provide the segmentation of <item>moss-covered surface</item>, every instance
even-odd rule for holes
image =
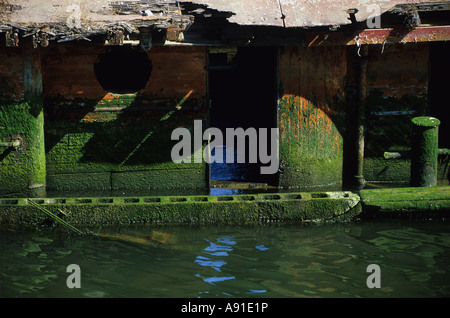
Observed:
[[[158,99],[138,94],[110,95],[100,101],[84,100],[48,99],[47,119],[45,124],[48,183],[48,190],[82,190],[88,188],[98,190],[139,190],[165,188],[204,188],[207,184],[207,167],[205,163],[173,163],[171,156],[171,150],[178,140],[171,140],[172,131],[179,127],[185,127],[193,131],[194,120],[205,118],[202,100],[191,100],[186,97],[181,99],[168,98]]]
[[[284,166],[280,179],[279,186],[283,188],[297,188],[302,189],[326,187],[341,184],[342,174],[342,158],[332,158],[334,159],[311,160],[297,161],[297,166]],[[292,164],[291,160],[290,164]]]
[[[74,225],[153,223],[162,223],[221,224],[240,224],[282,222],[302,222],[348,220],[360,212],[359,196],[349,192],[322,192],[320,193],[294,193],[216,196],[171,196],[149,197],[53,198],[33,199],[36,203],[40,204],[53,213],[60,216],[67,222]],[[0,199],[0,224],[15,224],[34,225],[47,224],[52,221],[47,215],[29,204],[26,198]]]
[[[415,116],[425,113],[426,108],[428,104],[427,96],[417,95],[417,96],[408,94],[398,98],[390,96],[384,96],[373,93],[368,95],[367,102],[366,129],[365,136],[365,155],[368,157],[383,157],[384,151],[399,151],[411,148],[411,132],[412,128],[411,119]]]
[[[430,117],[417,117],[412,119],[413,126],[412,133],[411,168],[411,186],[435,186],[437,183],[438,159],[438,127],[440,123],[438,119]]]
[[[415,188],[369,189],[360,191],[361,200],[364,212],[361,217],[384,217],[388,216],[401,217],[408,217],[424,215],[429,216],[442,215],[448,214],[450,210],[450,186],[442,187],[425,187]]]
[[[343,148],[343,139],[333,120],[322,110],[312,102],[299,97],[286,95],[279,102],[280,141],[279,150],[281,168],[279,186],[287,188],[299,188],[319,186],[325,186],[342,182]]]
[[[33,189],[46,185],[46,165],[44,149],[43,123],[44,117],[42,110],[42,104],[40,110],[31,102],[0,102],[0,140],[5,141],[10,141],[14,139],[20,140],[22,144],[17,150],[3,147],[0,148],[0,193],[4,196],[28,196]]]
[[[40,51],[32,48],[30,38],[24,40],[22,45],[18,50],[6,48],[6,51],[1,50],[0,57],[2,64],[0,71],[0,142],[20,141],[21,146],[17,148],[0,147],[0,192],[2,196],[32,196],[39,195],[45,192],[46,178],[46,163],[44,130],[43,91],[41,67]]]
[[[386,182],[409,183],[410,179],[410,159],[386,159],[382,157],[369,157],[364,159],[364,176],[366,181],[381,182]]]
[[[187,193],[193,188],[207,188],[207,165],[203,163],[173,163],[171,156],[172,147],[179,141],[171,141],[171,133],[176,128],[183,127],[192,129],[195,120],[206,120],[208,112],[206,100],[206,47],[181,47],[155,46],[147,53],[153,67],[148,82],[139,92],[124,94],[115,94],[104,90],[97,79],[99,74],[95,71],[102,54],[115,49],[96,44],[79,46],[61,44],[43,49],[43,73],[45,116],[45,143],[47,159],[47,189],[51,191],[61,190],[79,192],[87,189],[98,190],[135,190],[181,188]]]
[[[343,164],[343,149],[346,126],[345,117],[346,94],[345,90],[347,69],[347,48],[338,46],[320,47],[312,47],[293,46],[280,48],[278,60],[278,75],[280,83],[277,118],[280,135],[279,153],[280,159],[280,185],[285,188],[300,188],[326,186],[342,182]]]
[[[427,116],[419,116],[421,117],[416,117],[412,119],[413,124],[417,126],[424,127],[436,127],[440,125],[440,121],[439,119]]]
[[[18,224],[28,226],[37,226],[53,224],[54,220],[27,201],[31,200],[73,225],[92,225],[148,223],[153,224],[259,224],[275,222],[293,223],[350,221],[356,218],[397,218],[447,217],[450,212],[450,186],[419,188],[390,188],[362,190],[359,194],[348,192],[263,193],[257,194],[212,196],[208,195],[173,196],[128,197],[41,198],[37,199],[15,198],[0,198],[0,224]]]
[[[373,182],[378,182],[401,183],[410,184],[411,168],[411,159],[409,158],[386,159],[382,157],[366,157],[364,160],[364,176],[366,181]],[[449,162],[449,158],[446,154],[438,157],[437,170],[437,180],[443,182],[447,182],[450,178],[448,160]]]

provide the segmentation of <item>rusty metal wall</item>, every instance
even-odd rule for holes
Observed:
[[[344,116],[345,108],[345,84],[347,68],[346,48],[334,46],[326,47],[306,47],[298,46],[281,48],[279,56],[279,77],[282,90],[280,96],[278,111],[278,123],[280,130],[280,158],[283,171],[280,177],[280,185],[288,187],[303,186],[321,186],[339,183],[342,179],[343,139],[345,128]]]

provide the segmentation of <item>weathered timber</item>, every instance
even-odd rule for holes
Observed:
[[[21,37],[32,36],[35,40],[35,45],[47,46],[49,41],[64,42],[78,40],[86,40],[90,41],[92,37],[100,36],[117,37],[120,31],[125,36],[133,36],[139,39],[139,35],[142,29],[168,29],[173,28],[183,30],[193,22],[193,15],[183,14],[177,1],[161,1],[157,0],[141,1],[95,1],[70,4],[60,4],[55,1],[40,2],[15,0],[17,1],[8,1],[14,4],[0,4],[1,11],[0,16],[0,32],[7,32],[7,46],[17,46]],[[123,41],[114,41],[114,44],[122,45]]]
[[[9,32],[7,46],[15,46],[22,36],[35,36],[37,45],[47,46],[48,41],[64,42],[78,40],[91,40],[95,37],[106,36],[112,32],[122,31],[124,37],[136,40],[142,38],[141,32],[145,29],[167,31],[170,36],[169,42],[197,44],[260,45],[264,44],[275,45],[280,42],[286,44],[325,45],[329,44],[352,45],[358,33],[363,33],[368,27],[367,22],[373,13],[366,1],[319,1],[313,2],[256,0],[251,2],[246,1],[210,0],[164,1],[160,0],[120,1],[93,0],[76,3],[62,4],[55,0],[46,1],[30,0],[1,0],[0,5],[0,32]],[[445,30],[422,30],[423,26],[434,26],[445,27],[448,23],[448,19],[442,18],[449,6],[447,1],[418,1],[406,4],[401,0],[373,1],[380,7],[381,25],[376,29],[370,28],[369,31],[374,31],[373,37],[364,39],[367,33],[359,35],[361,44],[380,44],[378,37],[384,37],[382,30],[389,31],[387,42],[413,42],[447,40],[449,36]],[[189,30],[190,36],[183,36]],[[425,19],[420,16],[425,12]],[[280,29],[284,35],[279,35]],[[205,22],[204,26],[197,27]],[[311,44],[310,37],[314,40]]]

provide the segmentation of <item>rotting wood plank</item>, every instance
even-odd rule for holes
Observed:
[[[267,15],[271,12],[257,12],[247,3],[236,1],[223,2],[219,5],[205,0],[180,1],[146,0],[111,1],[101,0],[81,1],[82,7],[69,9],[66,4],[62,4],[55,0],[40,2],[36,0],[0,0],[0,32],[9,32],[7,46],[16,46],[21,37],[32,36],[36,38],[35,44],[45,46],[51,41],[64,42],[78,40],[90,40],[98,35],[105,36],[112,33],[122,32],[125,38],[134,37],[129,40],[138,40],[145,36],[139,33],[144,29],[165,29],[171,42],[197,45],[210,43],[231,45],[242,42],[246,45],[262,44],[269,45],[286,45],[297,44],[305,39],[306,46],[330,45],[345,45],[445,41],[450,39],[449,26],[445,25],[425,28],[417,23],[409,24],[411,29],[386,26],[386,28],[365,30],[364,19],[360,16],[356,16],[360,22],[357,26],[348,23],[328,24],[330,30],[308,29],[326,24],[302,25],[275,25],[267,19],[259,17],[258,23],[250,25],[243,23],[230,23],[238,16],[247,15],[242,10],[249,9],[248,15],[260,14]],[[412,8],[418,12],[446,12],[450,7],[450,1],[417,1],[417,3],[400,4],[385,12],[392,15],[403,14]],[[207,32],[205,34],[184,36],[187,31],[197,18],[210,21],[205,27]],[[212,25],[222,20],[228,22],[220,28],[217,41],[210,40]],[[363,14],[365,8],[361,1],[357,15]],[[283,12],[288,12],[289,7],[285,1],[280,1],[283,5]],[[331,19],[337,12],[331,12],[326,15]],[[286,21],[294,21],[290,15]],[[398,1],[392,1],[392,5],[397,5]],[[311,11],[305,3],[301,5]],[[344,21],[349,20],[346,12]],[[318,1],[319,5],[327,5]],[[278,30],[283,30],[282,36]]]
[[[12,1],[0,0],[0,32],[9,32],[7,46],[16,46],[16,39],[15,34],[19,34],[18,38],[31,36],[37,39],[36,43],[46,47],[48,41],[63,42],[77,40],[90,40],[89,38],[99,35],[120,38],[120,31],[125,35],[132,35],[138,38],[140,32],[143,28],[152,29],[170,29],[183,30],[193,22],[193,15],[183,14],[177,1],[146,0],[136,1],[113,1],[93,0],[70,5],[61,4],[56,1],[41,2],[18,0]],[[122,44],[122,40],[117,40],[113,43]]]

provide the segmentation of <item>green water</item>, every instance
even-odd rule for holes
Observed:
[[[17,228],[0,227],[0,297],[187,297],[192,298],[241,297],[245,298],[286,297],[449,297],[450,291],[450,223],[430,221],[391,221],[361,221],[345,224],[241,226],[151,226],[104,228],[99,232],[110,235],[105,237],[91,235],[77,236],[60,227],[24,231]],[[370,263],[380,266],[380,288],[368,288],[366,282],[370,274],[366,269]],[[66,282],[71,273],[66,270],[71,263],[80,266],[80,288],[68,288]]]

